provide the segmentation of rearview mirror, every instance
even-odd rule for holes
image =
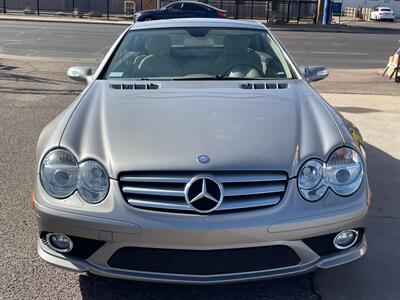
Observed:
[[[88,84],[91,81],[92,77],[92,70],[90,67],[86,67],[75,66],[71,67],[67,70],[67,76],[71,79],[75,81]]]
[[[304,68],[304,75],[305,79],[309,82],[313,82],[321,80],[326,78],[329,74],[329,73],[328,69],[322,66],[309,66]]]

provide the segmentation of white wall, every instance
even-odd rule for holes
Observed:
[[[343,0],[342,10],[344,11],[346,7],[363,7],[374,8],[377,6],[388,7],[392,8],[396,16],[396,18],[400,18],[400,1],[390,0]],[[340,2],[340,0],[335,0],[335,2]]]

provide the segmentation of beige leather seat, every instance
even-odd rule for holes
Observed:
[[[230,35],[225,37],[224,42],[224,50],[217,60],[215,64],[214,70],[214,74],[218,74],[223,75],[230,69],[235,66],[242,65],[250,65],[262,73],[262,63],[260,57],[256,53],[249,49],[250,41],[247,36],[239,35]]]
[[[170,56],[171,39],[168,36],[154,35],[146,37],[146,48],[149,54],[146,57],[142,58],[138,66],[137,77],[160,77],[181,76],[182,74],[181,68],[177,60]]]

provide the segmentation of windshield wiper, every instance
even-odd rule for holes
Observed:
[[[183,77],[173,78],[170,80],[177,81],[182,81],[201,80],[265,80],[265,78],[261,78],[241,77],[233,77],[225,76],[221,74],[215,74],[211,76],[187,77]]]

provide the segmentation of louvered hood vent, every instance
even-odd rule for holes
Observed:
[[[120,90],[156,90],[160,88],[160,85],[158,84],[149,83],[147,84],[132,84],[120,83],[122,84],[112,83],[114,84],[110,84],[110,88]]]
[[[245,84],[240,84],[240,87],[243,89],[249,89],[253,90],[258,89],[284,89],[288,88],[288,83],[243,83]]]

